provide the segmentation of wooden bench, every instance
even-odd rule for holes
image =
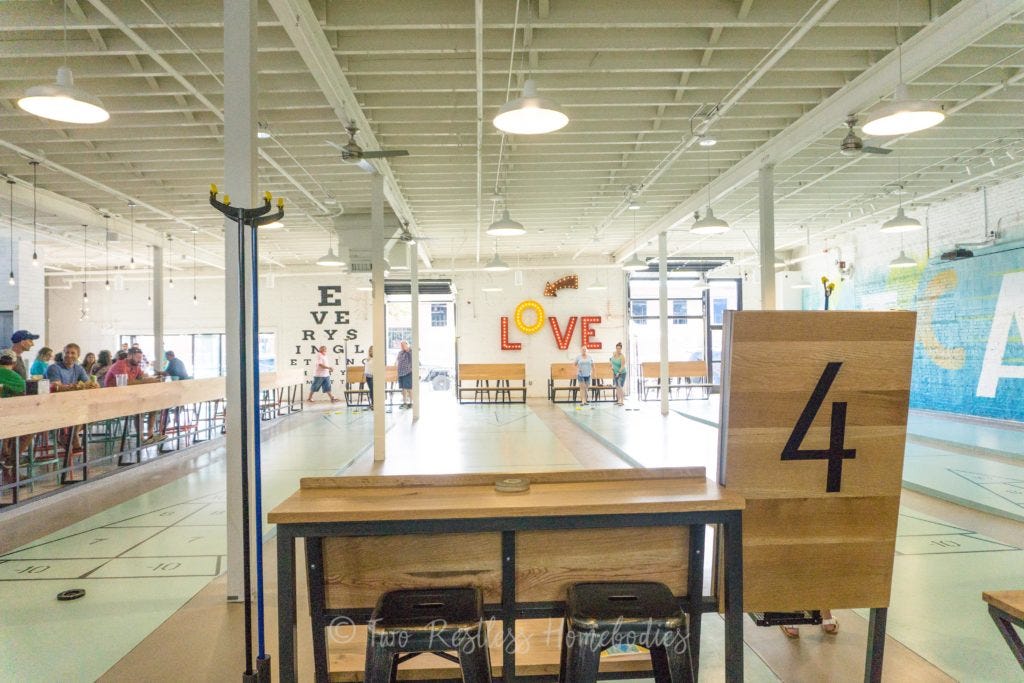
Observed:
[[[1024,669],[1024,644],[1014,629],[1014,625],[1024,630],[1024,590],[1010,590],[1008,591],[997,591],[983,592],[982,598],[988,605],[989,614],[1020,665]]]
[[[526,403],[526,381],[525,364],[459,364],[456,384],[459,403]],[[472,395],[472,401],[464,398],[467,393]],[[512,400],[515,394],[520,394],[520,400]],[[515,381],[519,385],[511,385]]]
[[[347,406],[369,406],[369,391],[366,384],[365,367],[353,365],[348,367],[345,374],[345,398]],[[393,397],[401,392],[397,385],[397,366],[386,366],[385,380],[386,404],[393,405]]]
[[[673,391],[678,392],[685,389],[687,398],[693,389],[702,389],[704,398],[708,398],[712,385],[708,380],[708,367],[705,361],[669,361],[669,398],[673,397]],[[641,367],[641,374],[638,378],[638,395],[643,400],[649,400],[648,396],[651,391],[655,391],[655,397],[660,399],[660,362],[642,362]]]

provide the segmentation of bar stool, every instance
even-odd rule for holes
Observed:
[[[650,650],[655,682],[660,683],[690,683],[696,679],[690,663],[687,622],[670,589],[663,584],[652,582],[603,582],[575,584],[569,588],[562,642],[559,683],[593,683],[597,679],[601,652],[617,644],[637,644]]]
[[[421,653],[430,652],[459,663],[464,683],[488,683],[492,680],[486,628],[484,624],[482,595],[477,588],[438,588],[434,589],[399,590],[386,593],[380,598],[368,625],[364,683],[395,683],[399,662]],[[458,657],[449,656],[448,651],[457,651]]]

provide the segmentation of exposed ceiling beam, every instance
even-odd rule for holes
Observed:
[[[765,163],[777,164],[791,157],[836,128],[848,114],[861,111],[892,91],[900,75],[898,55],[894,51],[756,150],[717,177],[713,184],[714,199],[721,197],[748,182]],[[908,82],[963,49],[1024,9],[1024,0],[962,0],[937,20],[917,33],[903,45],[903,78]],[[695,193],[643,230],[637,242],[642,244],[663,231],[676,227],[704,206],[705,189]],[[631,242],[619,247],[614,254],[616,261],[624,261],[633,251]]]
[[[368,120],[360,107],[346,76],[326,39],[324,31],[307,0],[269,0],[270,5],[341,123],[345,125],[354,125],[359,128],[364,145],[373,148],[381,147]],[[412,210],[406,202],[387,160],[378,160],[375,166],[383,177],[385,198],[399,219],[408,222],[410,232],[417,236],[421,236]],[[426,269],[431,267],[430,258],[427,248],[420,244],[419,253]]]

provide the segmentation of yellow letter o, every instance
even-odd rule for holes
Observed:
[[[537,301],[531,300],[526,300],[519,303],[516,308],[514,314],[514,320],[518,329],[525,334],[531,335],[541,330],[544,324],[545,318],[545,313],[543,307]],[[524,313],[529,310],[535,311],[536,319],[535,323],[531,325],[527,325],[524,321]]]

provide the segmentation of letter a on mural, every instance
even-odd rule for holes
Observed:
[[[1024,379],[1024,365],[1007,365],[1003,363],[1014,320],[1017,324],[1018,334],[1024,335],[1024,271],[1007,274],[1003,277],[976,392],[979,397],[996,397],[998,383],[1001,378],[1014,379]]]

